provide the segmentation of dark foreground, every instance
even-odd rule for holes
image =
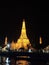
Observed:
[[[26,53],[22,52],[21,53],[19,52],[3,52],[1,53],[0,51],[0,65],[45,65],[49,65],[49,54],[47,53],[37,53],[39,52],[34,53],[30,53],[24,52]],[[7,60],[9,60],[11,61],[7,63],[6,60],[8,57],[9,59]],[[10,64],[8,64],[8,63],[9,63]]]

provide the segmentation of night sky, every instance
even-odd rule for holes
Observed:
[[[35,45],[36,49],[38,47],[39,48],[40,47],[39,42],[39,37],[42,36],[43,40],[43,44],[41,46],[43,47],[49,44],[49,26],[48,21],[49,23],[48,18],[48,8],[33,8],[32,5],[27,4],[29,5],[23,4],[18,4],[18,6],[17,4],[15,8],[0,8],[0,42],[4,42],[5,35],[6,37],[7,35],[9,42],[13,40],[16,41],[17,41],[17,40],[19,37],[21,32],[21,28],[23,19],[25,19],[26,23],[27,35],[30,40],[31,44],[34,45]]]

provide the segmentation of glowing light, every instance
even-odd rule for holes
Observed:
[[[31,44],[30,43],[30,42],[27,36],[26,31],[25,20],[23,20],[21,32],[21,34],[18,40],[17,39],[17,43],[20,49],[21,48],[24,47],[22,48],[27,49],[27,45]]]
[[[43,49],[45,52],[45,53],[49,53],[49,45]]]
[[[42,44],[42,37],[40,37],[39,43]]]
[[[12,41],[11,46],[11,50],[15,50],[15,45],[14,41]]]
[[[7,35],[5,38],[5,45],[7,45]]]
[[[7,44],[7,47],[10,48],[10,44]]]
[[[10,61],[8,57],[6,59],[6,63],[9,63]]]
[[[32,52],[32,50],[30,48],[28,52]]]

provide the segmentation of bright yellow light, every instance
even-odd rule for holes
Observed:
[[[30,42],[27,36],[26,31],[25,20],[23,20],[22,25],[21,34],[18,40],[17,39],[17,44],[16,45],[20,48],[24,47],[22,48],[27,49],[27,45],[31,43]]]
[[[12,41],[11,46],[11,50],[15,50],[15,45],[14,41]]]
[[[25,20],[23,19],[22,29],[23,27],[25,30]]]

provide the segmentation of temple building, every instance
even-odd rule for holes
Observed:
[[[27,36],[26,31],[25,20],[23,19],[22,25],[21,34],[18,40],[16,41],[18,42],[12,42],[11,45],[11,50],[16,50],[24,48],[22,49],[27,50],[29,49],[27,48],[32,48],[31,44]]]

